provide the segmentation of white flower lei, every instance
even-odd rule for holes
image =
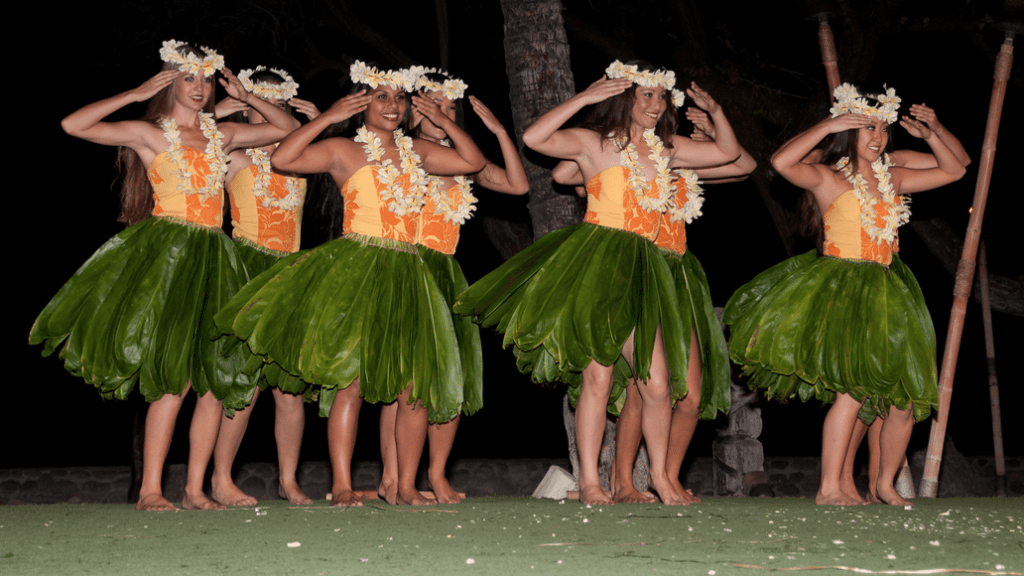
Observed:
[[[463,98],[468,85],[459,78],[452,77],[447,73],[435,68],[428,68],[421,66],[412,66],[407,71],[410,77],[414,79],[414,90],[424,89],[428,91],[437,91],[442,92],[445,97],[451,100],[455,100]],[[440,74],[446,78],[443,82],[436,82],[429,79],[426,75],[432,73]]]
[[[247,91],[263,99],[274,98],[279,100],[286,101],[297,95],[298,83],[284,70],[272,68],[269,70],[283,79],[281,83],[271,83],[264,81],[254,82],[250,79],[253,74],[268,70],[263,66],[258,66],[254,69],[245,69],[236,76]]]
[[[608,66],[605,73],[609,79],[626,78],[641,86],[648,87],[655,87],[659,86],[671,92],[673,105],[678,108],[685,103],[685,93],[674,88],[676,80],[674,72],[664,69],[660,69],[656,71],[640,71],[637,65],[627,65],[617,60]]]
[[[207,178],[207,186],[197,190],[192,187],[191,182],[192,174],[188,171],[180,138],[180,132],[174,119],[168,117],[162,118],[159,122],[160,127],[164,130],[164,137],[170,143],[167,152],[169,157],[175,162],[177,169],[171,173],[180,180],[176,190],[187,195],[194,194],[202,194],[206,198],[218,195],[223,185],[224,178],[227,171],[228,156],[223,152],[222,143],[223,134],[217,130],[215,120],[211,114],[199,112],[200,126],[203,134],[208,140],[205,150],[205,157],[209,164],[210,174]]]
[[[855,87],[848,83],[843,83],[835,89],[833,95],[837,103],[830,108],[831,118],[847,113],[859,114],[876,117],[891,125],[897,121],[901,99],[895,93],[895,89],[883,85],[884,94],[862,96]],[[871,107],[868,103],[867,98],[875,99],[879,104]]]
[[[436,207],[435,212],[444,215],[444,222],[452,222],[461,225],[472,216],[472,212],[476,210],[476,204],[478,200],[471,192],[471,186],[470,179],[463,176],[454,176],[461,203],[453,209],[451,202],[445,192],[442,178],[431,175],[428,193]],[[442,146],[451,147],[450,141],[446,139],[439,141]]]
[[[657,174],[657,179],[659,190],[659,198],[647,198],[646,193],[650,187],[640,174],[641,168],[637,151],[632,142],[625,146],[625,138],[613,139],[620,149],[620,164],[628,168],[627,184],[634,192],[638,205],[647,212],[665,212],[675,192],[675,187],[669,168],[669,157],[663,155],[664,145],[653,129],[648,129],[643,132],[644,140],[652,151],[648,158],[654,161]]]
[[[301,203],[301,190],[299,179],[291,177],[286,177],[286,187],[288,194],[283,198],[277,198],[270,195],[268,190],[272,175],[271,166],[268,154],[260,148],[248,148],[246,153],[252,160],[257,169],[257,173],[253,191],[253,196],[261,199],[264,208],[278,208],[295,211]]]
[[[404,189],[398,179],[400,172],[389,159],[382,160],[385,152],[379,138],[364,125],[359,128],[353,141],[363,143],[367,156],[367,160],[376,163],[378,179],[383,188],[379,195],[387,203],[389,211],[399,216],[420,212],[425,201],[425,196],[429,183],[429,178],[420,165],[420,156],[414,151],[412,138],[405,136],[401,130],[394,130],[394,139],[399,151],[402,172],[410,177],[409,190]]]
[[[684,219],[686,224],[691,224],[694,220],[702,215],[701,208],[704,202],[703,193],[698,177],[695,172],[687,169],[677,169],[676,171],[680,178],[684,181],[686,188],[686,203],[680,208],[678,205],[678,194],[669,205],[667,211],[671,222],[677,222],[681,219]]]
[[[859,203],[861,226],[873,241],[880,245],[895,242],[897,228],[908,222],[910,217],[909,198],[905,197],[898,202],[888,169],[891,164],[887,154],[883,154],[870,165],[878,183],[878,189],[882,196],[882,201],[888,208],[884,227],[875,226],[875,206],[878,199],[868,192],[868,184],[861,174],[854,175],[849,165],[849,157],[842,157],[836,166],[853,186],[853,192]]]
[[[203,70],[205,76],[210,76],[224,67],[224,58],[213,50],[204,46],[199,47],[206,55],[201,61],[197,55],[190,53],[182,54],[177,49],[187,43],[173,40],[163,42],[159,53],[162,61],[178,65],[179,71],[194,75]]]
[[[407,69],[396,70],[379,70],[375,67],[370,67],[361,61],[356,60],[350,68],[350,78],[353,83],[368,85],[375,89],[380,85],[385,84],[394,89],[401,89],[408,92],[412,91],[415,78]]]

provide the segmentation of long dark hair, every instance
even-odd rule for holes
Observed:
[[[134,150],[125,146],[119,146],[115,167],[122,173],[121,198],[121,211],[117,220],[127,226],[132,226],[150,217],[155,204],[153,196],[154,192],[147,175],[148,169]],[[180,77],[149,99],[147,109],[141,120],[155,125],[173,109],[176,85]],[[196,55],[201,59],[205,57],[204,53],[189,45],[181,45],[177,49],[183,53]],[[210,97],[204,105],[203,111],[212,114],[214,110],[214,98],[212,92]],[[160,70],[176,69],[177,65],[165,62]]]
[[[598,103],[583,121],[581,127],[597,132],[603,137],[611,134],[614,139],[625,139],[626,145],[630,143],[630,127],[632,123],[632,112],[635,101],[635,93],[639,85],[634,83],[631,88],[620,94]],[[675,133],[678,125],[678,115],[675,107],[671,101],[671,91],[666,91],[667,104],[665,112],[658,121],[655,128],[655,133],[662,141],[666,148],[672,148],[672,137]],[[654,72],[658,70],[654,65],[642,60],[632,60],[624,63],[628,66],[636,65],[640,71],[649,71]]]

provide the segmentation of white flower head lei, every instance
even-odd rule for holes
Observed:
[[[658,184],[659,194],[658,198],[649,198],[646,194],[650,187],[641,175],[641,167],[635,145],[631,142],[627,145],[624,137],[616,138],[611,134],[607,135],[620,147],[620,164],[628,168],[627,184],[633,191],[638,205],[647,212],[665,212],[668,208],[671,200],[675,194],[675,185],[669,167],[669,157],[663,155],[664,145],[653,129],[648,129],[643,132],[644,139],[652,153],[647,157],[654,162],[657,173],[656,180]]]
[[[681,181],[686,186],[686,201],[681,208],[678,204],[678,195],[669,205],[667,211],[671,222],[677,222],[682,218],[686,224],[691,224],[694,220],[702,215],[701,209],[704,202],[703,191],[696,173],[687,169],[676,169],[679,178],[677,182]]]
[[[386,85],[394,89],[401,89],[407,92],[412,92],[415,78],[408,69],[394,70],[381,70],[367,65],[357,59],[350,68],[350,78],[353,83],[368,85],[374,89],[381,85]]]
[[[626,78],[641,86],[648,87],[661,87],[671,92],[673,105],[677,108],[683,106],[685,99],[685,93],[674,88],[676,81],[674,72],[666,69],[661,69],[654,71],[645,70],[641,71],[637,65],[627,65],[616,59],[606,70],[605,74],[609,79]]]
[[[160,120],[159,124],[164,131],[164,137],[169,143],[167,153],[177,167],[172,174],[180,180],[176,190],[186,195],[199,194],[206,198],[217,196],[223,187],[223,183],[227,170],[228,156],[223,152],[222,143],[223,135],[217,128],[213,115],[199,111],[200,127],[203,134],[207,139],[207,144],[204,155],[210,167],[210,175],[206,177],[207,182],[206,186],[200,189],[193,188],[191,182],[192,175],[189,171],[176,122],[173,118],[165,117]]]
[[[428,68],[421,66],[414,66],[408,69],[408,73],[414,78],[414,90],[439,91],[447,98],[454,101],[463,98],[468,85],[463,80],[451,76],[447,73],[435,68]],[[432,81],[426,74],[439,74],[445,78],[442,82]]]
[[[262,99],[276,99],[282,101],[287,101],[296,96],[299,85],[286,71],[274,68],[269,69],[269,71],[281,77],[283,82],[275,83],[264,81],[253,82],[251,76],[255,73],[259,73],[267,70],[265,66],[258,66],[254,69],[247,69],[240,72],[237,77],[245,89],[249,92]]]
[[[389,211],[399,216],[405,216],[411,213],[419,213],[424,203],[430,179],[421,167],[419,155],[414,151],[412,138],[405,136],[401,130],[395,130],[393,134],[400,155],[401,172],[409,176],[409,188],[405,189],[398,180],[400,172],[392,163],[390,159],[384,159],[385,151],[379,138],[364,125],[357,129],[357,135],[353,141],[365,144],[363,148],[367,155],[367,161],[376,163],[378,180],[382,186],[380,196],[387,204]]]
[[[460,201],[457,206],[453,206],[443,187],[443,178],[431,175],[428,190],[428,195],[435,205],[435,212],[443,215],[445,223],[452,222],[462,226],[471,216],[476,209],[477,198],[471,192],[471,180],[464,176],[454,176],[457,187],[458,195]],[[451,147],[451,142],[446,139],[439,141],[442,146]]]
[[[194,75],[202,71],[205,76],[210,76],[224,67],[224,58],[208,47],[201,46],[200,50],[206,55],[201,59],[195,53],[182,53],[177,49],[188,44],[173,40],[163,42],[159,53],[162,61],[178,66],[179,71]]]
[[[879,200],[868,191],[868,184],[860,173],[854,174],[849,165],[849,157],[842,157],[836,166],[853,186],[853,192],[859,203],[861,226],[873,241],[880,245],[894,242],[897,237],[897,228],[908,222],[910,217],[909,198],[905,196],[897,200],[888,167],[892,164],[887,154],[883,154],[870,165],[878,183],[878,189],[882,196],[882,202],[888,207],[883,228],[875,225],[875,206]]]
[[[858,114],[876,117],[891,125],[897,121],[901,99],[895,93],[895,89],[882,85],[885,92],[877,95],[861,95],[855,87],[848,83],[843,83],[835,89],[833,95],[836,101],[835,105],[830,108],[831,117],[836,117],[848,113]],[[877,104],[873,106],[868,104],[868,98],[876,100]]]

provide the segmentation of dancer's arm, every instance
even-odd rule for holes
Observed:
[[[263,146],[278,142],[301,125],[298,120],[280,108],[247,91],[229,68],[222,68],[223,77],[220,81],[229,96],[244,103],[258,112],[266,119],[266,123],[256,125],[233,123],[224,123],[219,127],[225,136],[225,151]]]
[[[742,149],[721,106],[706,92],[699,87],[695,82],[687,90],[687,94],[697,106],[706,111],[715,126],[716,138],[710,141],[697,141],[681,136],[674,136],[671,167],[694,169],[729,165],[740,159]]]
[[[964,167],[969,166],[971,159],[960,141],[947,129],[939,122],[934,110],[922,104],[911,105],[910,113],[917,121],[923,124],[936,134],[957,158]],[[890,155],[896,165],[917,169],[937,167],[938,163],[934,155],[910,150],[897,150]],[[923,138],[923,134],[913,126],[907,123],[904,118],[900,123],[908,133],[917,138]]]
[[[162,140],[162,131],[148,122],[138,121],[103,122],[104,118],[129,104],[148,100],[164,88],[171,85],[181,73],[176,70],[166,70],[157,74],[138,87],[85,106],[64,118],[61,123],[63,129],[70,135],[95,143],[114,146],[126,146],[138,151],[148,149],[154,152],[167,145]]]
[[[694,171],[699,177],[707,183],[727,183],[745,180],[756,167],[756,161],[742,146],[740,157],[735,161],[727,165],[719,167],[699,169]],[[711,121],[709,116],[701,109],[690,107],[686,109],[686,118],[694,124],[694,130],[690,138],[696,142],[714,141],[716,137],[715,125]]]
[[[503,126],[486,106],[477,98],[470,96],[469,100],[474,110],[484,124],[498,139],[505,167],[504,169],[488,161],[480,172],[474,175],[474,180],[484,187],[497,192],[516,195],[522,195],[527,193],[530,187],[523,164],[514,141],[510,137]]]
[[[560,129],[564,124],[585,106],[597,103],[622,93],[631,88],[633,82],[627,78],[611,79],[604,76],[583,91],[563,102],[537,119],[524,133],[523,139],[526,146],[545,155],[557,158],[576,160],[584,153],[588,141],[598,140],[605,135],[595,135],[592,131],[580,129]]]
[[[905,118],[901,123],[905,123],[911,129],[921,133],[924,140],[929,144],[938,165],[934,168],[918,169],[903,167],[893,167],[892,171],[896,188],[900,194],[906,194],[934,189],[958,180],[966,173],[966,169],[957,156],[934,131],[930,130],[926,125],[910,118]]]
[[[421,139],[415,141],[416,152],[420,155],[424,168],[428,173],[438,175],[459,175],[476,173],[482,170],[486,162],[485,158],[468,134],[456,125],[454,121],[441,111],[437,103],[419,94],[413,94],[412,103],[416,110],[444,132],[452,142],[453,147],[449,148]]]
[[[874,123],[870,116],[849,113],[832,118],[827,118],[786,142],[772,155],[771,162],[774,169],[788,181],[800,188],[813,191],[819,188],[823,183],[833,178],[831,169],[819,163],[807,164],[802,161],[821,140],[829,134],[867,126]]]
[[[271,163],[278,171],[305,174],[329,172],[342,181],[364,163],[365,159],[355,142],[341,138],[330,138],[316,143],[312,142],[318,135],[332,125],[345,120],[366,109],[371,98],[364,90],[338,100],[325,112],[285,137],[271,157]],[[357,154],[361,165],[349,159]]]

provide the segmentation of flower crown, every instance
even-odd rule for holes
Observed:
[[[367,65],[361,61],[356,60],[350,68],[350,77],[353,83],[370,85],[374,89],[384,83],[393,89],[402,89],[408,92],[412,91],[415,78],[407,69],[383,71]]]
[[[899,109],[901,100],[895,93],[895,89],[883,85],[884,93],[876,95],[870,95],[862,96],[855,87],[848,83],[843,83],[835,89],[833,95],[836,101],[835,105],[830,109],[831,117],[835,117],[847,113],[858,114],[877,117],[889,124],[895,123],[898,118],[897,110]],[[875,99],[878,105],[872,106],[868,104],[867,98]]]
[[[269,71],[279,76],[284,80],[280,83],[272,83],[265,81],[253,82],[250,77],[255,73],[266,71],[267,67],[257,66],[255,70],[247,69],[240,72],[237,77],[247,91],[263,99],[273,98],[282,101],[286,101],[297,95],[297,90],[299,86],[287,72],[281,69],[271,68]]]
[[[468,85],[460,79],[452,77],[447,73],[435,68],[428,68],[420,66],[414,66],[408,69],[410,76],[414,78],[414,90],[418,90],[423,89],[429,91],[437,91],[442,92],[445,97],[451,100],[457,100],[463,98]],[[426,74],[439,74],[445,77],[444,82],[436,82],[428,78]]]
[[[674,88],[676,80],[674,71],[660,69],[656,71],[640,70],[637,65],[627,65],[616,59],[606,70],[605,73],[609,79],[626,78],[641,86],[648,87],[661,87],[671,92],[673,105],[678,108],[685,103],[685,93]]]
[[[203,71],[207,77],[224,68],[224,58],[213,50],[204,46],[199,47],[205,53],[205,57],[201,59],[194,53],[181,54],[177,49],[188,44],[184,43],[173,40],[163,42],[159,53],[162,61],[173,64],[178,66],[178,70],[195,76],[199,71]]]

